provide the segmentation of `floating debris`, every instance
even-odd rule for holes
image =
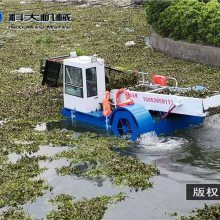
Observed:
[[[18,140],[14,140],[14,143],[20,145],[18,144],[25,145],[29,145],[35,142],[31,141],[24,141]]]
[[[135,42],[133,41],[129,41],[125,43],[125,46],[134,46],[135,44]]]
[[[125,30],[130,33],[134,32],[136,30],[128,28],[126,26]]]
[[[46,131],[47,129],[47,124],[45,123],[41,123],[43,124],[37,124],[35,128],[33,129],[36,131],[43,132],[41,131]]]
[[[8,120],[0,120],[0,126],[3,126],[7,121]]]
[[[22,67],[17,70],[11,72],[16,73],[27,74],[30,73],[35,73],[35,72],[32,68],[26,67]]]

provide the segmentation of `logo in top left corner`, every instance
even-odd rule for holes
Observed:
[[[0,23],[4,22],[3,21],[3,12],[0,11]]]

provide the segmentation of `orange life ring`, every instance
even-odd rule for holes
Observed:
[[[106,94],[104,99],[103,100],[103,114],[105,117],[110,115],[112,113],[109,98],[110,100],[110,95],[108,91],[106,91]]]
[[[119,106],[125,106],[134,104],[134,101],[131,99],[130,98],[129,94],[127,90],[123,88],[122,88],[118,90],[116,94],[116,105]],[[121,94],[125,94],[126,98],[126,101],[122,102],[120,102],[120,98]]]

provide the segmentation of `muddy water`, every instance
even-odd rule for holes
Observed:
[[[148,190],[137,192],[132,192],[126,187],[115,187],[108,181],[91,181],[73,176],[69,176],[61,177],[56,174],[55,168],[69,164],[65,159],[49,162],[42,162],[40,166],[45,166],[49,168],[42,175],[53,188],[53,192],[47,192],[43,197],[38,199],[33,204],[29,203],[24,206],[26,212],[38,218],[45,218],[46,214],[54,207],[48,203],[48,199],[62,193],[66,193],[74,196],[78,199],[85,197],[91,198],[100,195],[113,195],[119,192],[124,192],[129,196],[123,201],[114,206],[110,206],[105,215],[103,220],[143,220],[157,220],[174,219],[168,214],[175,211],[180,215],[189,213],[191,209],[203,207],[205,202],[201,201],[186,201],[185,196],[185,187],[187,183],[220,183],[220,114],[207,118],[204,126],[179,133],[173,137],[157,137],[153,134],[147,134],[142,137],[136,145],[120,153],[137,157],[144,162],[157,164],[161,173],[159,176],[153,178],[154,187]],[[57,153],[58,149],[49,147],[42,146],[41,153],[46,154],[50,151],[50,155]],[[208,204],[217,203],[213,201],[205,201]]]

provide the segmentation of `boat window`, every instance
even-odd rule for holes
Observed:
[[[96,68],[94,67],[92,68],[86,69],[86,76],[87,92],[87,97],[90,97],[97,96],[97,75]]]
[[[66,65],[65,68],[65,93],[71,95],[83,98],[83,84],[82,69],[77,67],[69,66]]]

